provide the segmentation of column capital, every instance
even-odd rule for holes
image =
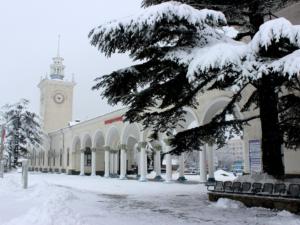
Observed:
[[[85,149],[80,149],[80,151],[81,153],[85,153],[86,149],[84,148]]]
[[[110,152],[114,154],[118,153],[119,150],[114,149],[110,149]]]
[[[146,148],[147,144],[147,142],[139,142],[138,144],[140,148]]]
[[[155,151],[161,151],[162,149],[163,148],[159,145],[155,145],[154,148]]]
[[[96,152],[97,150],[97,148],[91,148],[92,153],[93,152]]]
[[[119,147],[122,151],[123,150],[127,151],[127,145],[125,144],[120,144]]]
[[[104,146],[104,150],[106,151],[110,151],[111,150],[110,146]]]

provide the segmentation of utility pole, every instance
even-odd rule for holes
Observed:
[[[3,178],[4,176],[4,147],[5,133],[5,129],[3,125],[1,127],[1,136],[0,151],[0,178]]]

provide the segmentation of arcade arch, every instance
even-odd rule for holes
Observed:
[[[85,175],[86,173],[91,174],[92,158],[92,149],[91,151],[92,145],[92,139],[90,134],[86,133],[87,134],[84,134],[82,139],[80,153],[80,175]]]
[[[104,134],[101,130],[97,130],[94,135],[93,137],[92,154],[92,175],[97,175],[95,174],[103,175],[104,167],[105,163],[104,156],[105,158],[104,154],[105,138]]]
[[[207,177],[203,175],[206,174],[206,165],[206,160],[207,158],[208,170],[208,181],[213,181],[215,180],[214,176],[215,166],[214,157],[214,153],[215,147],[213,143],[208,143],[203,149],[200,153],[200,179],[202,182],[206,182]],[[222,110],[230,101],[230,97],[226,96],[216,96],[215,98],[210,100],[209,102],[206,106],[202,107],[203,110],[198,113],[201,117],[200,121],[200,125],[204,125],[210,122],[214,116]],[[232,116],[237,117],[242,119],[243,115],[240,113],[239,106],[235,105],[234,115],[229,115]]]
[[[80,136],[75,136],[72,142],[71,155],[71,160],[74,162],[72,166],[72,171],[73,169],[75,173],[80,172],[80,153],[81,145],[81,141],[79,137]]]
[[[121,143],[120,166],[120,177],[121,179],[125,179],[128,172],[132,174],[136,173],[138,168],[139,171],[140,170],[140,166],[139,162],[140,156],[137,146],[141,139],[141,129],[138,125],[134,123],[132,124],[126,123],[122,131],[121,139]]]
[[[119,158],[120,138],[120,134],[117,128],[118,127],[113,126],[111,127],[110,127],[107,133],[106,138],[105,144],[106,146],[106,150],[108,150],[104,153],[108,155],[106,157],[105,155],[105,160],[107,167],[105,167],[105,172],[106,176],[114,177],[118,177],[119,163]]]

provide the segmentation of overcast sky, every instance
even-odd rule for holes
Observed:
[[[130,65],[132,61],[125,55],[118,55],[108,59],[98,52],[96,48],[90,45],[87,35],[92,28],[110,20],[124,17],[133,14],[139,10],[141,5],[141,0],[32,0],[10,0],[0,2],[0,27],[1,31],[0,40],[0,67],[1,71],[0,94],[0,105],[7,103],[13,103],[17,101],[21,98],[26,98],[30,100],[31,104],[31,109],[36,112],[39,112],[39,90],[37,86],[42,76],[49,72],[49,67],[52,62],[52,57],[56,56],[58,34],[61,34],[61,56],[65,59],[64,63],[66,67],[66,78],[70,80],[74,72],[77,85],[75,88],[73,118],[82,120],[100,115],[111,111],[115,109],[107,105],[105,100],[100,100],[99,93],[90,90],[94,83],[93,79],[100,75],[106,74],[114,70]]]

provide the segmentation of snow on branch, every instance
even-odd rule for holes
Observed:
[[[267,22],[263,24],[260,28],[258,32],[253,38],[249,45],[250,45],[251,49],[256,53],[258,53],[262,47],[263,48],[268,49],[268,48],[274,41],[277,42],[284,38],[288,39],[291,43],[299,47],[300,47],[300,26],[296,26],[291,24],[287,19],[283,18],[279,18]]]
[[[171,1],[143,9],[143,10],[137,15],[110,22],[93,29],[89,35],[92,45],[98,46],[99,49],[109,55],[117,50],[124,51],[129,50],[132,45],[139,43],[135,43],[140,39],[145,40],[150,40],[157,31],[158,27],[163,27],[168,30],[171,26],[166,26],[167,23],[173,23],[176,21],[185,22],[185,24],[180,27],[177,26],[176,29],[180,29],[181,34],[186,30],[183,26],[190,26],[197,27],[198,29],[210,26],[212,27],[217,26],[222,26],[226,25],[226,19],[223,13],[208,9],[198,10],[188,5],[173,1]],[[132,41],[134,43],[123,43]]]
[[[228,43],[221,43],[213,44],[212,46],[208,46],[203,48],[198,48],[194,53],[193,59],[189,65],[188,69],[187,76],[190,82],[192,82],[196,79],[195,74],[201,71],[201,73],[205,73],[211,70],[216,69],[221,69],[226,67],[229,65],[234,65],[237,67],[241,67],[242,63],[242,59],[245,55],[247,51],[247,45],[242,43],[232,41]]]
[[[281,74],[284,76],[288,76],[289,79],[300,74],[300,50],[298,50],[278,60],[273,62],[269,65],[267,67],[268,71],[270,71]]]
[[[120,29],[122,27],[126,27],[135,31],[139,29],[143,29],[145,25],[150,28],[155,29],[155,24],[162,20],[173,21],[175,17],[179,19],[183,19],[187,21],[187,22],[196,26],[197,25],[208,24],[212,26],[218,26],[226,23],[226,19],[223,13],[212,10],[206,9],[198,10],[188,5],[177,2],[170,1],[172,2],[163,3],[159,5],[153,6],[142,10],[140,14],[130,17],[125,18],[121,20],[116,20],[102,26],[100,26],[93,31],[94,34],[101,33],[105,34],[111,32],[111,31]]]
[[[194,82],[197,78],[197,74],[207,73],[214,70],[221,71],[219,75],[216,79],[223,79],[225,74],[221,72],[230,66],[233,71],[239,71],[242,78],[247,82],[249,79],[254,80],[260,79],[262,75],[275,74],[279,76],[286,76],[290,79],[300,73],[300,45],[300,26],[293,25],[287,20],[283,18],[279,18],[267,22],[262,25],[257,33],[251,41],[247,44],[239,42],[229,41],[225,39],[214,42],[203,48],[199,48],[190,52],[188,55],[183,56],[187,59],[189,59],[189,64],[187,76],[190,82]],[[275,54],[273,48],[283,55]],[[264,55],[260,54],[265,51]]]

